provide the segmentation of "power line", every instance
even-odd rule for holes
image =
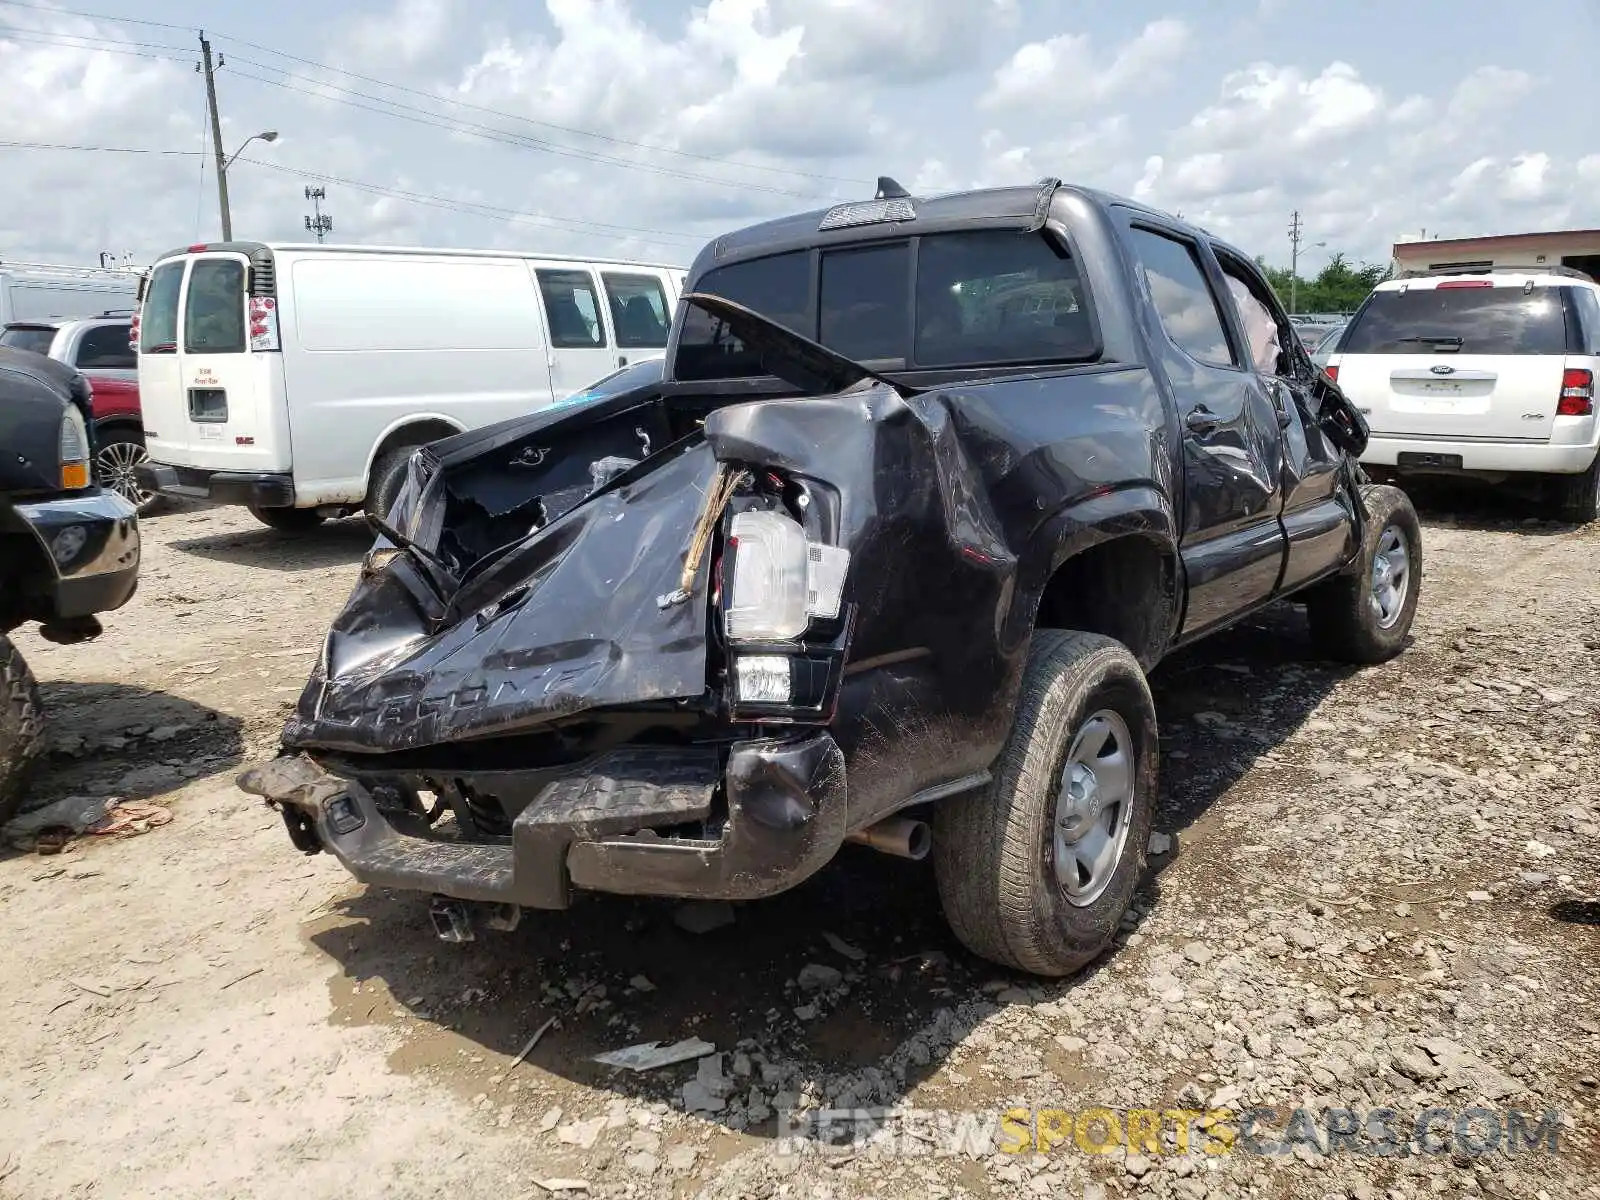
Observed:
[[[26,9],[58,16],[70,16],[93,20],[106,21],[191,32],[194,27],[157,21],[79,11],[20,0],[0,0],[0,6]]]
[[[82,50],[94,53],[109,53],[155,60],[189,62],[193,55],[183,56],[180,48],[141,43],[119,42],[109,39],[78,38],[74,35],[57,35],[7,27],[0,29],[0,40]],[[159,50],[179,50],[180,53],[167,54],[155,52]],[[146,49],[123,48],[136,46],[150,46]],[[61,40],[70,37],[74,40]]]
[[[870,181],[859,178],[836,176],[762,164],[732,162],[725,158],[558,124],[475,104],[326,64],[213,30],[212,35],[215,39],[240,45],[279,58],[400,92],[422,97],[430,101],[580,137],[589,138],[653,153],[729,166],[737,169],[811,179],[823,182],[861,185]],[[51,7],[19,0],[0,0],[0,5],[89,19],[142,25],[187,31],[189,27]],[[289,72],[279,67],[243,59],[235,59],[263,69],[388,104],[396,102]],[[650,169],[649,165],[630,160],[599,157],[576,148],[565,148],[567,154],[635,169]],[[699,176],[679,176],[734,187],[757,187],[732,181]],[[781,193],[810,198],[813,194],[777,191]],[[559,153],[551,144],[541,144],[543,148]]]
[[[219,33],[215,35],[218,40],[230,42],[297,63],[427,99],[431,101],[577,136],[586,137],[636,149],[713,163],[735,166],[741,169],[791,175],[828,182],[864,184],[869,180],[801,171],[795,169],[748,163],[731,163],[722,156],[699,153],[558,124],[475,104],[301,57],[242,39]],[[290,75],[283,69],[236,57],[241,62]],[[319,80],[312,80],[324,86],[331,86]]]
[[[150,148],[124,147],[47,143],[23,141],[0,140],[0,148],[64,151],[76,151],[151,155],[162,156],[193,156],[203,153],[199,151]]]
[[[242,63],[271,71],[279,69],[235,56],[230,59],[229,70],[232,78],[245,79],[422,125],[527,149],[534,149],[559,156],[657,174],[686,181],[804,199],[824,198],[817,193],[699,174],[658,164],[640,162],[558,144],[530,136],[467,121],[280,70],[285,77],[312,85],[306,87],[237,70],[233,64]],[[383,107],[363,103],[359,100],[370,100]]]

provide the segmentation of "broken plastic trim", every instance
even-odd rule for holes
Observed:
[[[1039,181],[1039,190],[1032,219],[1026,229],[1027,233],[1037,233],[1045,228],[1054,194],[1061,185],[1061,179],[1054,177],[1046,177]]]

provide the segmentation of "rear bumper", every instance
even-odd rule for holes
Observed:
[[[1567,445],[1546,443],[1479,441],[1460,439],[1393,438],[1373,434],[1361,459],[1362,464],[1392,467],[1404,472],[1451,474],[1489,473],[1500,474],[1525,473],[1576,474],[1587,470],[1594,460],[1597,450],[1594,444]]]
[[[821,732],[797,738],[734,743],[721,766],[718,751],[698,748],[627,748],[593,759],[543,786],[511,824],[510,837],[463,842],[431,836],[425,822],[401,810],[381,806],[368,786],[326,772],[306,754],[281,757],[239,776],[240,787],[281,807],[292,839],[303,851],[331,850],[356,878],[371,885],[537,909],[567,908],[573,889],[668,897],[745,900],[776,894],[806,879],[835,855],[846,833],[847,801],[844,760],[831,735]],[[724,817],[713,814],[718,785],[727,805]],[[700,836],[678,836],[685,827],[697,830]]]
[[[200,468],[175,466],[151,462],[136,468],[135,477],[143,488],[169,496],[218,504],[239,504],[259,508],[293,507],[295,503],[293,474],[285,473],[213,471]]]
[[[55,573],[29,589],[29,614],[42,621],[78,618],[113,610],[125,604],[136,591],[141,554],[141,539],[134,507],[114,492],[97,489],[87,493],[63,498],[13,504],[14,513],[38,540]]]

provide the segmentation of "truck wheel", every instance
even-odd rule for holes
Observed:
[[[1011,734],[997,762],[992,787],[940,802],[935,808],[934,869],[945,914],[958,939],[973,952],[996,963],[1044,976],[1069,975],[1099,956],[1110,943],[1131,900],[1144,864],[1157,781],[1157,721],[1149,688],[1137,660],[1122,644],[1097,634],[1040,629],[1034,635]]]
[[[385,519],[392,508],[404,483],[411,454],[418,448],[414,445],[403,445],[385,452],[374,462],[363,507],[367,516]]]
[[[1356,570],[1320,583],[1305,594],[1312,637],[1319,649],[1335,660],[1368,665],[1386,661],[1401,651],[1413,621],[1421,590],[1422,552],[1420,525],[1411,502],[1403,491],[1386,485],[1367,485],[1360,490],[1369,519]]]
[[[292,533],[307,532],[319,526],[326,519],[318,510],[283,507],[259,508],[251,505],[250,511],[257,519],[270,528],[281,532]]]
[[[25,794],[25,785],[31,766],[43,747],[42,711],[35,680],[22,655],[7,637],[0,635],[0,827],[5,824],[18,812]]]
[[[1563,518],[1576,523],[1585,524],[1600,518],[1600,452],[1587,470],[1580,474],[1555,477],[1553,482],[1556,500]]]

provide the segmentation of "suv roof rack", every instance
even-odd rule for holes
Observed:
[[[1574,278],[1596,283],[1595,277],[1588,273],[1565,265],[1520,266],[1499,265],[1488,267],[1468,264],[1456,265],[1447,264],[1424,269],[1412,269],[1401,272],[1397,277],[1403,279],[1422,278],[1452,275],[1479,275],[1502,274],[1537,275],[1542,274]]]

